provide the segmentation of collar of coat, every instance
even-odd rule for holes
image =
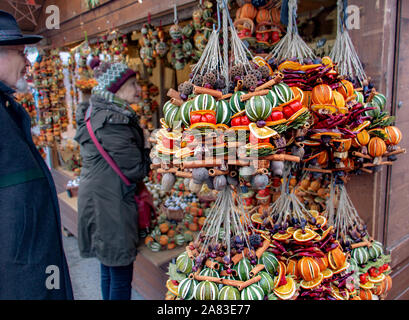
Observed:
[[[1,92],[10,96],[11,95],[15,93],[15,90],[14,90],[3,82],[1,80],[0,82],[0,92]]]
[[[98,91],[93,93],[91,97],[91,102],[94,109],[100,109],[111,110],[117,112],[126,116],[130,118],[135,118],[137,115],[133,109],[129,105],[129,104],[115,96],[109,92],[106,96],[103,92]],[[104,91],[105,93],[108,91]],[[109,96],[109,98],[106,97]]]
[[[125,101],[114,94],[106,90],[95,90],[95,88],[92,92],[94,99],[92,99],[93,105],[96,101],[97,102],[103,105],[105,104],[107,108],[115,109],[115,111],[122,113],[129,117],[133,117],[137,115],[136,114],[134,110],[130,107],[130,104]],[[93,101],[96,100],[95,102]]]

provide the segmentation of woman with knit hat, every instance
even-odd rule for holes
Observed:
[[[138,237],[138,211],[134,196],[138,191],[140,183],[148,173],[150,163],[148,149],[144,149],[145,143],[143,132],[138,123],[138,118],[130,104],[138,101],[140,89],[137,84],[135,72],[122,63],[102,63],[93,71],[98,84],[93,88],[88,109],[79,108],[76,115],[78,126],[75,138],[80,144],[83,164],[78,197],[78,238],[81,257],[96,257],[101,263],[101,280],[102,296],[104,300],[129,300],[131,296],[131,289],[133,262],[137,253]]]

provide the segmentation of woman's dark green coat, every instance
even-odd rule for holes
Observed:
[[[75,138],[80,144],[83,167],[82,168],[78,199],[78,238],[81,257],[97,257],[105,266],[121,266],[128,265],[133,262],[137,253],[138,238],[138,218],[137,209],[134,199],[134,193],[138,191],[138,185],[148,173],[150,163],[147,149],[144,149],[144,138],[142,129],[138,126],[138,120],[135,114],[97,96],[91,96],[92,107],[91,118],[92,127],[98,140],[120,168],[125,176],[131,181],[132,185],[128,188],[100,154],[90,137],[84,119],[89,103],[84,103],[79,106],[76,116],[78,126]]]

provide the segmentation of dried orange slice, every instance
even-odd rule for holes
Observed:
[[[314,231],[308,228],[304,228],[304,233],[302,229],[300,229],[296,230],[292,236],[293,236],[294,240],[295,240],[299,242],[306,242],[314,239],[317,235],[318,234]]]
[[[380,276],[374,277],[369,276],[368,278],[369,282],[376,283],[382,282],[385,278],[385,276],[382,272],[382,274],[378,275]]]
[[[333,270],[334,275],[335,274],[338,274],[344,271],[349,268],[350,264],[346,262],[345,262],[344,266],[343,266],[340,268],[336,270]]]
[[[316,219],[316,223],[321,225],[321,227],[324,227],[327,223],[327,219],[323,216],[317,216]]]
[[[323,273],[319,273],[319,275],[314,279],[310,281],[307,281],[303,280],[300,282],[300,286],[305,289],[312,289],[316,287],[321,284],[322,280],[323,282],[324,277]]]
[[[348,290],[343,290],[341,291],[336,287],[332,285],[331,284],[332,291],[331,295],[338,300],[349,300],[349,294]]]
[[[173,283],[171,279],[168,279],[166,283],[166,286],[167,288],[173,295],[178,296],[178,286],[174,284]]]
[[[278,296],[286,296],[290,294],[294,291],[295,291],[296,287],[294,279],[290,277],[286,277],[287,284],[281,286],[274,289],[274,293]]]
[[[332,277],[333,273],[334,272],[330,269],[328,268],[322,271],[322,272],[324,279],[327,279]]]
[[[286,230],[287,233],[293,234],[297,229],[293,227],[288,227]]]
[[[287,233],[282,233],[282,234],[277,232],[273,235],[273,239],[280,241],[283,241],[289,239],[293,236],[291,233],[285,232]]]
[[[360,288],[364,289],[368,289],[369,290],[373,288],[375,286],[374,283],[373,283],[369,281],[364,284],[361,283],[359,284]]]
[[[333,226],[328,227],[326,230],[325,230],[321,236],[321,240],[325,238],[326,238],[326,236],[330,233],[333,228]]]
[[[274,277],[273,283],[274,287],[277,287],[278,283],[280,282],[282,277],[286,274],[286,266],[281,260],[280,262],[279,260],[278,265],[276,272],[278,272],[278,275]]]
[[[251,217],[251,221],[254,223],[258,224],[262,224],[263,222],[263,218],[262,220],[261,214],[257,213],[254,213]]]

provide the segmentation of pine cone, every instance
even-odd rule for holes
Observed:
[[[202,75],[198,74],[196,74],[194,80],[193,79],[193,84],[196,86],[202,86],[203,84],[203,80],[204,80]]]
[[[193,84],[188,81],[185,82],[180,84],[178,88],[179,93],[188,96],[193,92]]]
[[[253,87],[253,88],[257,87],[258,80],[256,75],[255,75],[251,73],[247,75],[246,75],[243,80],[243,86],[249,90]]]
[[[270,70],[268,66],[264,65],[265,66],[261,66],[258,70],[262,75],[262,78],[265,79],[269,77],[270,75]]]
[[[230,73],[231,79],[233,79],[234,80],[236,76],[241,77],[242,77],[243,73],[244,69],[243,71],[243,67],[240,63],[239,65],[233,66],[231,69]]]
[[[218,79],[216,80],[215,85],[214,84],[215,89],[224,89],[226,86],[226,82],[224,76],[220,75]]]
[[[258,81],[263,79],[263,75],[262,74],[259,70],[255,69],[254,69],[250,71],[249,74],[253,75],[257,78],[257,82]]]
[[[213,88],[215,84],[217,80],[217,79],[216,75],[212,72],[208,72],[204,75],[203,80],[204,84],[210,84]]]

